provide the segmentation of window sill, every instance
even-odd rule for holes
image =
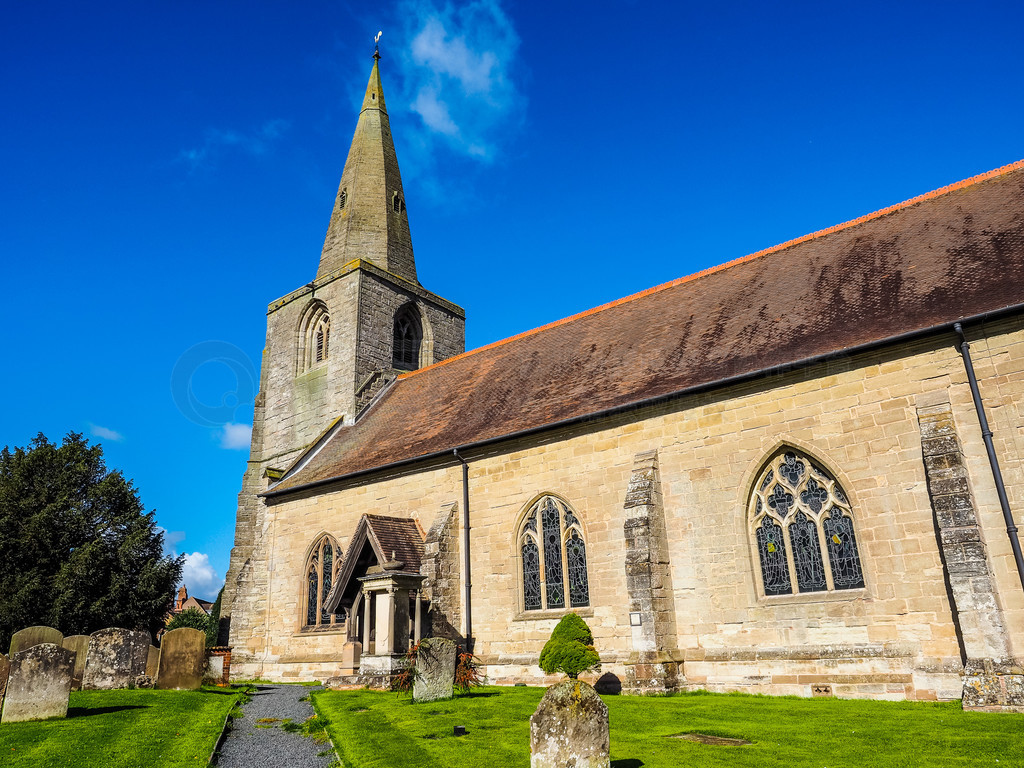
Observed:
[[[335,628],[325,628],[321,629],[307,628],[298,629],[293,635],[293,637],[305,637],[331,635],[344,635],[347,633],[344,627],[339,626]]]
[[[572,608],[522,611],[512,618],[513,621],[520,621],[543,620],[560,618],[570,613],[575,613],[582,617],[594,617],[594,608],[591,606]]]
[[[847,601],[861,599],[868,599],[872,598],[866,587],[857,589],[835,590],[828,592],[810,592],[782,595],[761,596],[757,599],[759,604],[766,605],[807,604]]]

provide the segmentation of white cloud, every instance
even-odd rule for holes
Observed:
[[[249,449],[251,441],[252,426],[247,424],[242,424],[230,422],[223,426],[220,441],[221,448],[232,449]]]
[[[197,147],[182,150],[178,156],[178,160],[188,165],[192,171],[204,164],[216,153],[226,148],[233,148],[248,154],[258,156],[266,153],[273,142],[283,134],[290,124],[286,120],[274,119],[266,122],[254,131],[246,132],[213,128],[207,129],[202,144]]]
[[[212,566],[207,554],[199,552],[194,552],[190,554],[186,553],[183,566],[182,582],[187,588],[190,595],[213,601],[224,582],[224,578],[220,576]]]
[[[402,100],[420,118],[423,131],[422,148],[430,154],[434,151],[433,144],[440,142],[459,154],[483,160],[493,160],[501,145],[518,126],[525,102],[512,77],[519,45],[519,38],[512,23],[497,0],[478,0],[458,5],[430,0],[408,0],[402,7],[407,37],[412,40],[409,51],[401,54],[401,73],[406,98]]]
[[[102,439],[116,442],[120,442],[124,440],[124,436],[120,433],[114,430],[101,426],[93,424],[90,424],[90,431],[93,436]]]

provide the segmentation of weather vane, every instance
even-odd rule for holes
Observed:
[[[382,35],[382,31],[378,31],[374,39],[375,44],[375,48],[374,59],[380,59],[379,48],[379,40]]]

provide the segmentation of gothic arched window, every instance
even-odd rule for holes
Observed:
[[[413,370],[419,367],[420,349],[422,338],[422,330],[416,310],[413,305],[405,305],[396,315],[394,323],[393,346],[393,367],[406,370]]]
[[[330,625],[330,614],[324,607],[324,603],[329,593],[341,564],[342,552],[336,541],[330,536],[325,534],[318,539],[312,547],[305,563],[302,601],[303,611],[302,625],[305,630],[313,630]]]
[[[328,359],[330,344],[330,318],[326,307],[321,301],[315,301],[305,312],[300,330],[300,358],[299,373],[319,365]]]
[[[518,543],[521,559],[524,611],[589,606],[589,589],[586,560],[586,548],[582,526],[574,511],[564,502],[552,496],[544,496],[533,505],[525,516],[518,535]]]
[[[785,449],[771,460],[759,476],[750,499],[749,511],[761,572],[764,595],[778,595],[860,588],[865,585],[849,501],[836,479],[811,459],[792,449]]]

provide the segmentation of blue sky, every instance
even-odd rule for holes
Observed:
[[[1024,157],[1022,80],[1024,8],[1020,3],[880,3],[432,2],[302,2],[57,3],[9,4],[0,27],[0,242],[5,347],[0,378],[0,445],[24,445],[40,430],[55,440],[74,429],[103,442],[109,465],[131,476],[177,552],[187,553],[190,592],[212,599],[227,567],[269,302],[312,279],[369,69],[373,35],[381,28],[382,76],[404,182],[420,281],[467,309],[467,346],[475,347],[698,270],[855,217]]]

